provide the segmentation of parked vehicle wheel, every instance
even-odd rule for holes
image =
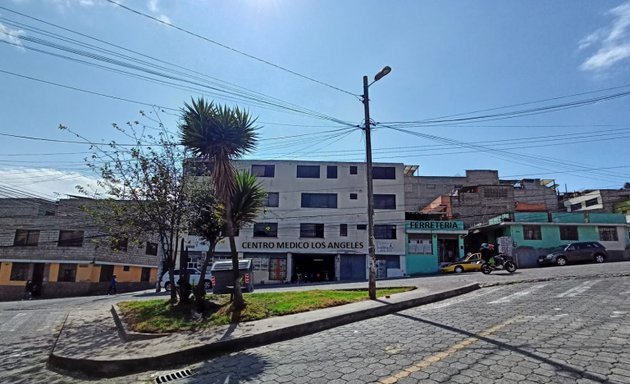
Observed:
[[[205,291],[206,290],[211,290],[212,288],[212,282],[209,280],[204,280]]]
[[[492,267],[486,263],[483,263],[481,267],[481,272],[484,274],[490,274],[492,270]]]
[[[564,257],[558,257],[556,261],[556,264],[559,266],[563,266],[567,264],[567,259]]]
[[[506,261],[504,265],[505,270],[509,272],[510,273],[512,273],[516,271],[516,266],[513,262],[509,261]]]
[[[596,254],[594,257],[595,262],[598,263],[602,263],[606,260],[605,259],[604,255],[600,254]]]
[[[457,266],[454,268],[454,272],[456,273],[460,273],[464,272],[464,268],[461,266]]]
[[[164,286],[165,291],[168,291],[166,292],[170,291],[171,287],[171,286],[170,282],[166,282]]]

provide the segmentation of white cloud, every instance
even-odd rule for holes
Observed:
[[[613,16],[613,20],[611,24],[605,27],[599,29],[580,40],[578,47],[579,51],[591,47],[597,50],[583,62],[580,68],[585,71],[602,71],[608,69],[617,64],[626,60],[630,59],[630,1],[623,4],[610,10],[605,14]]]
[[[78,173],[45,168],[0,168],[0,186],[8,186],[27,195],[36,195],[53,199],[61,197],[65,195],[80,195],[75,186],[80,185],[86,187],[91,186],[96,188],[97,180]],[[16,197],[25,197],[16,192]],[[88,188],[90,191],[94,188]]]
[[[147,3],[147,7],[150,12],[158,15],[154,15],[157,19],[165,23],[171,24],[171,20],[166,14],[162,13],[161,6],[160,8],[159,0],[148,0]]]
[[[5,41],[11,44],[14,44],[20,47],[22,46],[21,40],[20,40],[19,36],[25,34],[23,30],[13,29],[1,23],[0,24],[0,41]]]

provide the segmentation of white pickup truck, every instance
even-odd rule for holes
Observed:
[[[205,285],[206,290],[212,289],[212,284],[211,273],[208,271],[205,276],[205,278],[201,279],[201,273],[199,269],[193,268],[188,268],[189,280],[192,286],[195,286],[202,280]],[[169,274],[167,271],[162,277],[159,285],[167,291],[170,291],[171,285],[169,279]],[[180,274],[180,270],[176,269],[174,272],[174,279],[176,284],[179,285]]]

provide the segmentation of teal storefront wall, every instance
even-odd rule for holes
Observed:
[[[444,236],[448,236],[452,240],[453,235],[457,237],[458,247],[459,253],[455,256],[459,258],[464,256],[463,240],[465,233],[463,222],[459,221],[441,222],[443,221],[406,221],[405,225],[406,233],[405,251],[406,269],[408,274],[426,274],[437,273],[440,269],[438,245],[438,239]],[[409,241],[409,235],[419,235],[430,236],[431,240],[431,254],[419,254],[410,252]]]
[[[406,241],[406,258],[405,256],[407,273],[412,275],[415,274],[426,274],[437,273],[439,270],[437,243],[437,234],[431,234],[432,250],[432,254],[413,254],[409,253],[409,243]]]

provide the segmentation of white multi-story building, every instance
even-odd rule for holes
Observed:
[[[236,240],[240,258],[254,259],[256,284],[298,281],[366,280],[368,275],[367,189],[365,163],[264,160],[248,161],[235,161],[235,168],[253,172],[268,193],[266,207],[254,224],[241,229]],[[380,164],[373,165],[375,243],[377,259],[377,277],[389,277],[405,275],[405,221],[404,164]],[[207,244],[194,237],[190,237],[188,243],[191,262],[208,250]],[[229,257],[229,243],[224,239],[216,248],[215,259]]]

